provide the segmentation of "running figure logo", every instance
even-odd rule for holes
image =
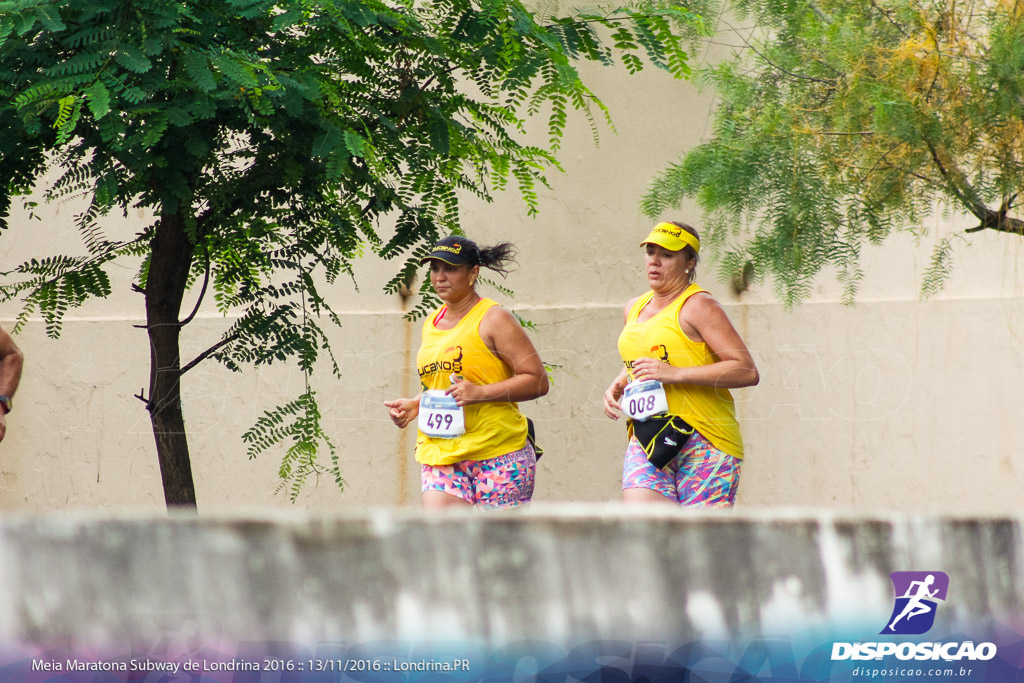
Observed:
[[[936,571],[920,572],[902,571],[890,574],[896,596],[893,611],[886,626],[880,633],[885,634],[917,635],[927,632],[933,625],[936,613],[937,602],[946,600],[949,583],[949,577],[943,572]]]

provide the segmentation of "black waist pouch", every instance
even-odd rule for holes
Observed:
[[[663,468],[673,460],[683,449],[696,430],[680,417],[669,415],[655,415],[644,421],[632,420],[633,433],[647,456],[649,462],[659,469]]]
[[[535,427],[533,421],[529,418],[527,418],[528,434],[528,439],[534,449],[537,461],[540,459],[544,452],[542,448],[537,444]]]

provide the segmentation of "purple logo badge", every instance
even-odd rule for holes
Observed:
[[[886,626],[880,633],[885,634],[917,635],[925,633],[933,626],[938,602],[946,600],[949,584],[949,575],[939,571],[900,571],[889,574],[895,590],[894,608]]]

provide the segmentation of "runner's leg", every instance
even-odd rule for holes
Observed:
[[[436,466],[430,465],[422,465],[421,472],[421,504],[424,509],[437,509],[456,506],[465,506],[472,505],[472,482],[462,462],[449,465]]]
[[[680,505],[696,507],[733,507],[739,483],[742,460],[718,450],[705,438],[696,431],[687,444],[685,450],[665,469],[676,469],[675,484],[677,500]]]
[[[674,480],[672,473],[660,470],[651,464],[636,438],[631,438],[628,444],[624,460],[622,486],[622,501],[628,503],[675,503],[676,499]]]
[[[536,456],[532,445],[528,440],[522,449],[495,458],[466,464],[472,479],[474,504],[481,508],[492,509],[508,509],[527,504],[531,501],[535,486]]]

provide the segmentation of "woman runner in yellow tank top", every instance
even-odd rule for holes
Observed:
[[[469,504],[489,508],[511,508],[529,502],[533,493],[537,454],[530,439],[527,419],[520,413],[516,402],[539,398],[548,392],[548,379],[540,357],[516,318],[493,301],[479,296],[474,287],[482,266],[506,274],[515,250],[508,242],[484,249],[465,237],[451,236],[440,240],[420,263],[430,262],[430,281],[444,305],[425,319],[416,363],[423,391],[419,396],[385,401],[392,421],[401,429],[415,420],[418,428],[416,458],[421,465],[422,506],[427,509]]]
[[[726,507],[734,504],[744,447],[729,389],[755,385],[760,378],[750,353],[716,299],[694,283],[700,243],[696,229],[683,223],[665,222],[657,224],[641,246],[645,246],[645,267],[650,291],[630,301],[624,309],[624,327],[617,343],[624,367],[604,394],[604,413],[613,420],[627,413],[629,439],[623,469],[623,500],[630,503],[669,502],[687,506]]]

